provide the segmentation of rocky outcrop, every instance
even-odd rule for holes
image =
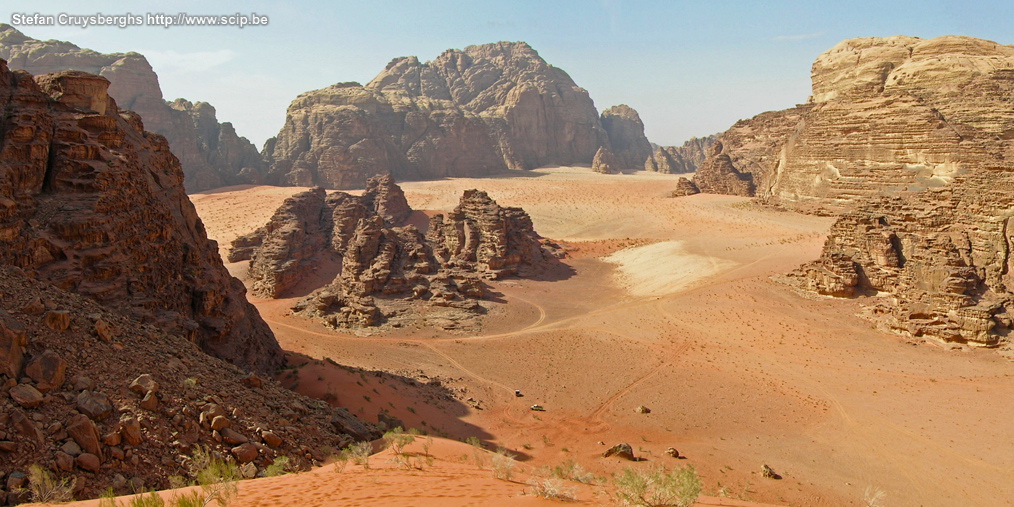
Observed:
[[[245,138],[238,136],[230,123],[218,123],[213,106],[202,102],[192,103],[182,99],[171,102],[164,101],[157,76],[143,55],[134,52],[110,54],[102,54],[67,42],[51,40],[41,41],[28,37],[9,25],[0,24],[0,58],[6,59],[10,68],[36,74],[52,73],[67,70],[78,70],[102,76],[110,81],[108,93],[120,107],[137,112],[144,120],[146,128],[166,137],[173,153],[179,158],[184,170],[186,189],[191,192],[227,185],[246,183],[259,183],[266,166],[256,148]]]
[[[369,84],[343,83],[299,95],[288,108],[286,122],[276,138],[265,144],[265,154],[274,159],[268,181],[275,184],[349,188],[362,187],[372,175],[390,173],[400,179],[415,179],[486,175],[510,169],[524,170],[550,164],[590,163],[598,147],[609,144],[590,97],[565,72],[546,63],[533,48],[524,43],[502,42],[447,51],[432,61],[423,64],[415,57],[396,58]]]
[[[968,37],[948,36],[928,40],[901,37],[849,39],[822,54],[812,66],[813,96],[808,104],[780,112],[766,113],[739,123],[720,137],[725,153],[738,173],[750,175],[760,198],[787,206],[829,213],[852,209],[869,198],[946,186],[960,176],[1011,155],[1010,133],[1014,131],[1014,112],[1007,105],[1014,95],[1014,47]],[[735,172],[725,171],[725,176],[714,174],[711,179],[736,178]]]
[[[172,475],[196,480],[190,457],[198,448],[222,456],[236,456],[235,447],[244,443],[254,449],[248,457],[251,476],[264,470],[283,455],[292,469],[306,470],[328,458],[321,448],[339,449],[356,440],[378,438],[375,429],[356,420],[346,411],[294,393],[271,379],[254,376],[232,364],[207,356],[192,342],[157,325],[146,324],[91,299],[33,279],[27,271],[0,264],[0,336],[15,333],[27,365],[23,374],[10,375],[0,368],[0,478],[0,496],[22,499],[13,480],[37,464],[58,479],[77,479],[76,499],[95,498],[110,487],[118,494],[129,494],[140,489],[168,489]],[[53,332],[43,315],[28,310],[38,303],[67,315],[70,324],[63,332]],[[111,341],[91,332],[97,321],[116,331]]]
[[[802,288],[822,294],[844,297],[882,292],[890,296],[865,300],[870,305],[869,316],[885,328],[910,336],[983,346],[996,346],[1011,328],[1011,256],[1010,222],[1013,216],[1014,167],[1007,166],[958,179],[948,188],[930,190],[908,198],[884,198],[841,216],[831,229],[820,259],[800,267],[789,279]]]
[[[677,188],[670,193],[670,197],[681,197],[700,193],[700,189],[690,180],[684,177],[680,177],[677,182]]]
[[[592,171],[603,174],[612,174],[619,171],[620,163],[611,151],[606,147],[600,147],[593,159],[591,167]]]
[[[602,113],[600,119],[603,129],[607,133],[612,152],[619,163],[618,169],[627,170],[640,170],[646,161],[652,154],[651,145],[644,133],[644,125],[635,109],[623,104],[606,109]]]
[[[670,174],[677,174],[695,172],[701,165],[705,159],[709,148],[717,140],[715,135],[700,138],[694,137],[688,140],[682,146],[658,146],[644,162],[644,170]]]
[[[545,266],[556,254],[551,245],[536,234],[529,216],[519,208],[501,207],[482,191],[466,190],[457,208],[446,215],[434,215],[425,236],[414,226],[395,226],[411,212],[400,189],[388,175],[371,178],[362,198],[339,192],[327,195],[320,187],[289,198],[265,227],[234,241],[230,261],[249,259],[254,292],[264,297],[278,297],[332,260],[341,266],[335,279],[299,302],[294,310],[335,327],[369,327],[383,323],[391,314],[411,312],[414,303],[469,311],[479,310],[477,302],[486,293],[482,280],[514,275],[526,275]]]
[[[755,185],[751,173],[741,173],[734,165],[729,155],[723,152],[723,143],[717,140],[710,148],[710,156],[705,161],[694,176],[693,183],[701,192],[743,196],[753,196],[755,189]]]
[[[942,37],[928,41],[904,36],[884,39],[857,39],[843,42],[821,56],[814,65],[812,104],[795,109],[801,117],[781,148],[776,168],[758,188],[758,194],[773,202],[802,207],[808,203],[821,211],[848,209],[832,227],[820,259],[801,267],[787,279],[810,292],[846,297],[880,293],[882,297],[861,300],[868,306],[867,314],[883,328],[914,337],[982,346],[1001,345],[1010,330],[1010,224],[1014,167],[1011,163],[1014,111],[1005,105],[1014,97],[1014,48],[967,37]]]
[[[229,276],[182,186],[183,172],[163,137],[145,131],[138,115],[120,109],[107,93],[108,79],[73,70],[34,78],[25,72],[12,72],[0,63],[0,107],[4,111],[0,131],[0,264],[22,267],[33,278],[79,294],[199,344],[207,352],[246,368],[269,372],[284,361],[270,330],[246,299],[241,282]]]

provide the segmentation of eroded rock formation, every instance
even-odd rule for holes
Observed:
[[[600,147],[593,159],[591,169],[595,172],[605,174],[612,174],[618,172],[621,164],[613,153],[606,147]]]
[[[401,180],[490,174],[508,169],[524,170],[550,164],[590,163],[596,150],[609,142],[590,98],[565,72],[546,63],[533,48],[524,43],[501,42],[447,51],[431,62],[422,63],[415,57],[396,58],[369,84],[343,83],[299,95],[288,108],[286,123],[276,138],[266,143],[265,153],[274,160],[268,181],[275,184],[350,188],[361,187],[373,175],[390,173]]]
[[[729,139],[765,139],[764,143],[753,142],[756,165],[751,175],[758,184],[757,193],[769,201],[821,212],[846,209],[831,230],[820,259],[802,266],[788,280],[806,289],[831,296],[882,295],[864,300],[869,316],[884,328],[914,337],[984,346],[1001,345],[1011,328],[1010,260],[1014,170],[1011,160],[1014,111],[1009,106],[1014,93],[1014,48],[967,37],[942,37],[928,41],[904,36],[884,39],[856,39],[843,42],[821,56],[814,65],[812,104],[779,113],[768,113],[769,130],[753,130],[759,117],[737,126],[740,134]],[[748,142],[724,147],[734,166]]]
[[[144,120],[146,128],[166,137],[173,153],[179,158],[184,170],[186,189],[191,192],[227,185],[246,183],[259,183],[266,166],[257,149],[245,138],[237,135],[231,123],[218,123],[214,107],[204,102],[194,103],[181,99],[170,102],[164,101],[157,76],[143,55],[134,52],[110,54],[102,54],[67,42],[51,40],[41,41],[28,37],[9,25],[0,24],[0,58],[6,59],[10,68],[36,74],[52,73],[67,70],[78,70],[102,76],[110,81],[108,93],[120,107],[137,112]]]
[[[945,186],[978,167],[1011,155],[1010,133],[1014,131],[1014,111],[1009,106],[1014,94],[1014,47],[969,37],[947,36],[928,40],[899,36],[845,40],[820,56],[812,67],[813,94],[808,104],[783,111],[767,113],[738,123],[720,136],[724,153],[738,173],[751,176],[757,196],[785,206],[829,212],[851,209],[868,198]],[[695,180],[705,192],[701,179],[738,178],[733,171],[710,174],[702,169]],[[740,187],[734,182],[730,185],[711,185],[719,190]],[[712,164],[711,168],[726,169],[726,164]]]
[[[1014,167],[1008,166],[957,179],[949,188],[929,190],[906,198],[883,198],[841,216],[831,229],[820,259],[803,266],[789,277],[805,289],[832,296],[852,296],[880,291],[890,296],[867,300],[871,305],[869,315],[885,328],[911,336],[984,346],[996,346],[1011,328],[1011,314],[1008,310],[1014,297],[1011,292],[1011,220],[1014,215]]]
[[[619,163],[618,170],[640,170],[652,153],[651,146],[644,133],[644,125],[635,109],[623,104],[607,108],[602,113],[600,119],[603,128],[608,136],[611,150]]]
[[[680,177],[677,182],[677,188],[670,193],[670,197],[681,197],[700,193],[700,189],[690,180],[684,177]]]
[[[413,303],[471,311],[479,310],[477,301],[486,294],[482,278],[492,279],[513,275],[526,275],[545,266],[556,254],[553,246],[535,234],[530,218],[522,209],[498,206],[485,192],[467,190],[453,212],[432,217],[426,236],[413,225],[399,227],[401,220],[411,212],[398,185],[387,175],[369,179],[366,193],[360,198],[341,192],[327,194],[320,187],[296,195],[284,202],[267,226],[234,241],[230,261],[249,259],[254,292],[265,297],[277,297],[314,274],[327,262],[336,262],[341,268],[333,281],[301,300],[294,308],[305,315],[320,318],[333,327],[366,327],[381,324],[392,314],[409,312]]]
[[[74,70],[35,77],[23,72],[12,72],[0,63],[0,107],[4,112],[0,135],[0,263],[26,269],[33,278],[91,298],[108,307],[120,309],[140,321],[154,323],[167,332],[179,334],[199,344],[205,351],[244,367],[270,372],[284,360],[271,332],[245,298],[245,290],[239,281],[229,276],[183,188],[183,172],[162,136],[144,131],[141,120],[134,112],[120,110],[107,92],[109,80]]]
[[[670,174],[690,173],[698,170],[706,157],[708,150],[718,137],[713,135],[700,138],[695,137],[688,140],[681,146],[658,146],[644,162],[644,170]]]

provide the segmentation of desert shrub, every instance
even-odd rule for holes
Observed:
[[[467,438],[465,442],[473,447],[472,456],[475,464],[478,469],[482,469],[485,465],[485,451],[481,441],[476,437],[472,436]]]
[[[549,470],[549,474],[554,477],[558,478],[587,484],[591,484],[603,480],[591,473],[586,471],[582,466],[572,459],[569,459]]]
[[[227,506],[237,492],[236,482],[240,476],[237,465],[213,456],[200,446],[196,446],[190,462],[190,470],[197,482],[201,487],[201,492],[195,491],[179,496],[175,496],[172,500],[175,505],[183,507],[200,506],[205,506],[214,501],[221,506]]]
[[[268,477],[272,477],[286,474],[290,471],[289,469],[290,461],[289,457],[283,455],[275,458],[272,464],[267,466],[264,470],[264,475]]]
[[[369,469],[369,458],[372,451],[372,445],[368,442],[358,442],[347,447],[343,452],[347,452],[348,459],[351,460],[353,464],[362,465],[364,469]]]
[[[553,500],[572,501],[576,499],[576,488],[567,486],[563,480],[556,478],[536,478],[528,483],[533,487],[533,494],[538,497]]]
[[[393,452],[392,460],[400,467],[406,468],[410,466],[408,459],[408,455],[404,452],[405,447],[412,443],[415,439],[415,435],[410,433],[404,432],[400,426],[386,432],[383,437],[386,444]]]
[[[693,467],[677,468],[670,471],[664,465],[647,470],[635,470],[627,467],[615,478],[616,494],[621,503],[628,505],[643,506],[669,506],[690,507],[701,493],[702,484]]]
[[[502,447],[497,449],[496,453],[492,456],[492,469],[494,478],[508,481],[512,480],[514,469],[516,465],[515,455],[509,452]]]
[[[29,489],[33,502],[42,503],[50,503],[65,502],[73,500],[73,493],[76,483],[76,479],[70,478],[57,479],[45,468],[36,464],[30,466],[28,473]]]
[[[153,490],[146,493],[148,494],[142,493],[138,494],[130,499],[129,507],[165,507],[165,500]]]

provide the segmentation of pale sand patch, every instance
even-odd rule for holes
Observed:
[[[737,262],[710,256],[699,255],[688,252],[682,241],[665,241],[644,246],[624,249],[603,258],[604,261],[617,265],[616,282],[631,294],[637,296],[659,296],[677,292],[701,280],[736,266]]]

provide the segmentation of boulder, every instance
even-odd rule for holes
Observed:
[[[605,174],[613,174],[619,172],[620,168],[620,163],[609,149],[605,147],[600,147],[594,156],[591,168],[594,172]]]
[[[97,428],[93,421],[87,416],[83,414],[79,414],[70,418],[67,422],[67,433],[80,447],[84,452],[92,454],[101,458],[102,454],[102,445],[99,438],[99,433]]]
[[[77,410],[86,415],[95,421],[101,421],[111,414],[113,408],[107,396],[102,393],[86,390],[78,394],[75,400]]]
[[[620,443],[611,447],[604,452],[602,456],[607,458],[614,456],[631,461],[635,461],[637,460],[634,455],[632,447],[626,443]]]
[[[41,355],[31,360],[25,367],[25,374],[36,382],[38,389],[43,392],[47,392],[59,388],[64,384],[66,375],[67,363],[61,356],[51,350],[47,350]]]
[[[40,391],[28,384],[19,384],[9,389],[9,394],[14,401],[19,405],[25,408],[35,408],[42,404],[44,400],[44,396]]]

